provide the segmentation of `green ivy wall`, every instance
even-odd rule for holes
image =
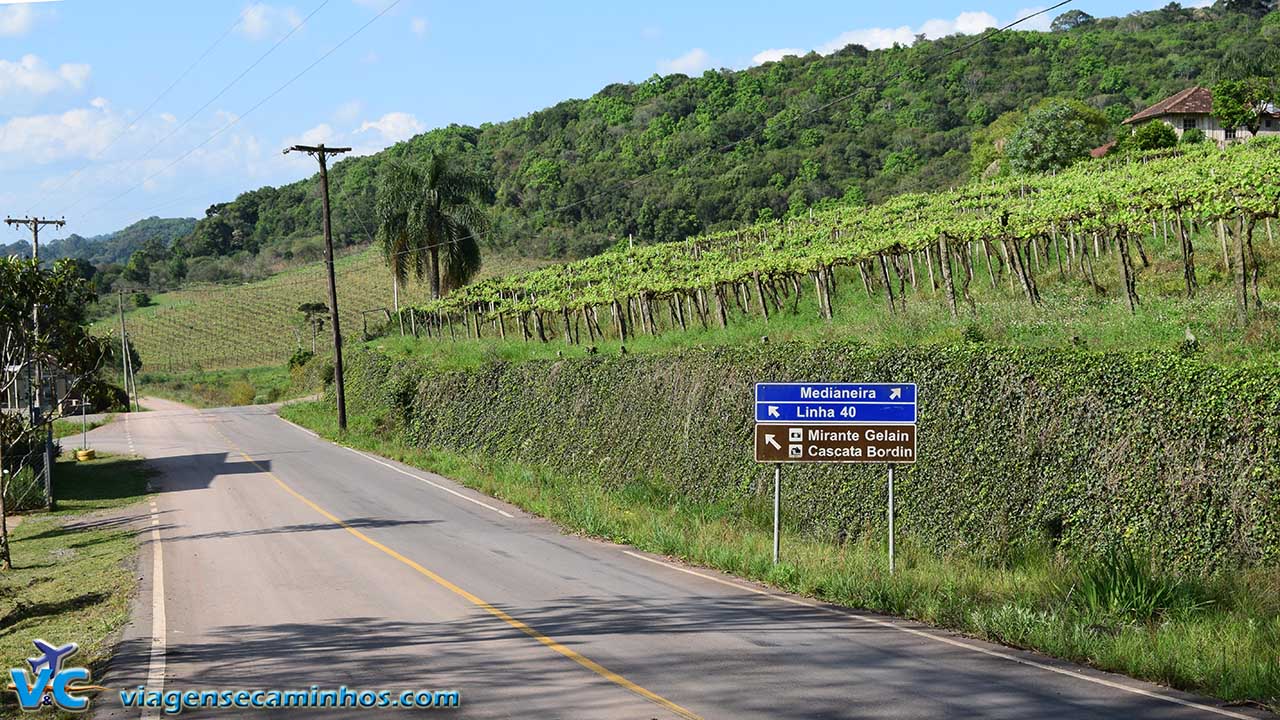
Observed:
[[[440,373],[364,350],[352,356],[347,388],[352,410],[376,415],[386,429],[413,443],[550,465],[584,482],[660,481],[689,498],[744,499],[769,487],[772,470],[752,461],[753,383],[764,380],[894,381],[918,383],[920,418],[917,464],[901,469],[896,487],[900,536],[938,552],[965,551],[997,557],[1030,542],[1053,541],[1071,555],[1091,555],[1123,540],[1151,550],[1167,565],[1195,572],[1280,562],[1280,370],[1216,366],[1170,354],[1103,354],[1061,350],[1020,350],[983,347],[888,349],[847,344],[692,349],[678,354],[492,364],[475,370]],[[885,532],[885,475],[884,466],[794,466],[784,469],[785,512],[791,524],[834,539]]]

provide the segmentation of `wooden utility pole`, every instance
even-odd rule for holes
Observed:
[[[12,226],[26,226],[32,231],[32,256],[38,266],[39,234],[40,228],[47,225],[61,227],[66,225],[65,218],[56,220],[36,217],[28,217],[20,218],[6,217],[5,224]],[[38,362],[34,364],[35,388],[29,393],[33,402],[31,408],[31,418],[33,429],[43,424],[44,381],[41,364]],[[52,486],[53,447],[52,438],[52,426],[46,432],[44,455],[44,481],[46,496],[50,510],[56,509]],[[39,337],[39,316],[38,305],[33,308],[33,326],[35,337]]]
[[[32,231],[33,258],[38,260],[39,240],[40,227],[48,225],[61,227],[66,225],[65,219],[57,219],[57,220],[34,217],[17,218],[7,217],[4,222],[11,226],[26,226]]]
[[[322,206],[322,225],[324,238],[330,312],[334,347],[334,360],[336,399],[339,430],[345,430],[347,426],[342,353],[342,341],[339,322],[334,265],[334,253],[331,232],[329,193],[327,173],[327,156],[349,152],[351,147],[330,148],[321,143],[315,146],[295,145],[283,150],[285,154],[294,151],[304,152],[317,158],[319,162]]]

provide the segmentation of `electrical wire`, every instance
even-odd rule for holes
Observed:
[[[230,81],[211,98],[135,159],[129,162],[121,171],[122,175],[126,170],[130,170],[188,125],[198,116],[206,110],[280,47],[332,0],[323,0],[313,10],[262,54]],[[85,198],[81,198],[65,208],[62,214],[78,205]],[[130,189],[130,191],[154,178],[158,172]]]
[[[395,0],[393,2],[288,80],[244,112],[236,116],[204,140],[162,168],[86,213],[91,214],[111,204],[168,171],[205,146],[282,92],[303,76],[353,39],[404,0]]]
[[[134,129],[160,101],[166,97],[238,27],[242,24],[248,9],[246,8],[229,27],[172,82],[143,109],[128,126],[115,135],[103,148],[95,152],[86,163],[75,170],[54,187],[47,191],[33,202],[31,208],[40,204],[51,195],[58,192],[77,177],[97,159],[104,155],[123,137]]]

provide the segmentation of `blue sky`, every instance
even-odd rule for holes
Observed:
[[[380,17],[393,0],[285,0],[249,3],[208,0],[57,0],[26,4],[0,0],[0,214],[66,215],[67,231],[88,235],[114,230],[145,216],[202,216],[204,207],[248,189],[299,179],[314,171],[313,159],[279,153],[284,146],[301,141],[349,145],[369,153],[434,126],[508,120],[570,97],[586,97],[610,82],[640,81],[656,72],[698,73],[709,67],[743,68],[789,51],[830,51],[850,42],[883,47],[922,31],[931,36],[977,31],[1041,7],[1027,1],[856,3],[834,0],[793,3],[748,1],[611,3],[447,2],[440,0],[402,0]],[[1102,17],[1162,5],[1158,0],[1135,0],[1107,3],[1084,0],[1067,5]],[[286,83],[373,18],[373,23],[291,84]],[[159,96],[212,46],[212,50],[167,95]],[[1051,14],[1027,24],[1030,29],[1046,29]]]

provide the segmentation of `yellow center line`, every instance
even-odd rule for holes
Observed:
[[[413,569],[442,587],[459,596],[567,658],[587,669],[627,690],[669,710],[685,720],[703,720],[697,714],[631,681],[555,640],[395,550],[373,539],[301,494],[241,450],[219,428],[218,433],[248,462],[275,481],[284,490],[332,522],[361,540]]]

